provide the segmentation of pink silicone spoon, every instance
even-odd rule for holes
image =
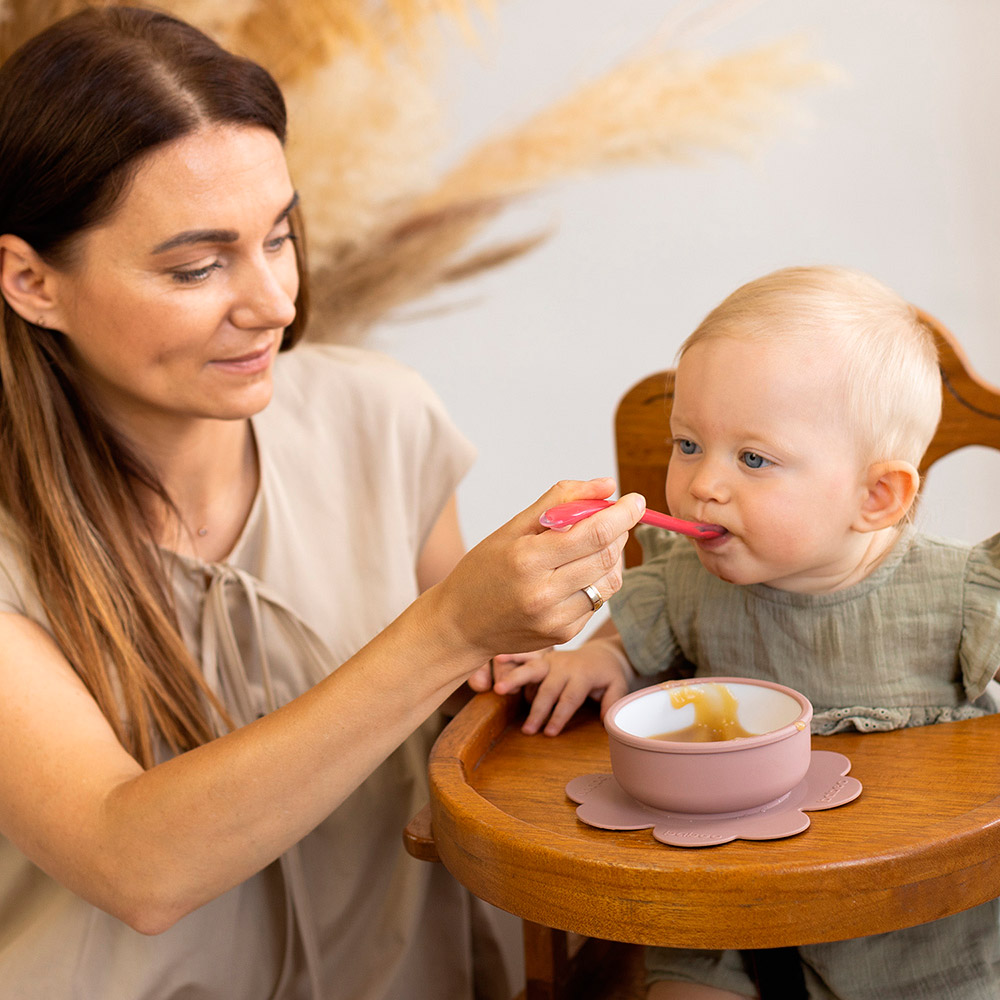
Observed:
[[[564,529],[593,514],[610,506],[612,501],[596,499],[566,502],[548,509],[541,515],[540,522],[545,528]],[[641,522],[696,538],[708,539],[720,537],[727,532],[720,525],[697,523],[683,520],[648,509],[641,518]]]

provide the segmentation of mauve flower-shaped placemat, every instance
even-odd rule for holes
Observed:
[[[780,839],[800,833],[809,827],[811,821],[805,812],[831,809],[848,803],[860,795],[863,787],[857,779],[847,776],[851,766],[849,759],[841,753],[812,750],[809,769],[802,781],[781,798],[750,810],[721,814],[693,814],[665,812],[642,804],[623,791],[611,773],[581,775],[566,785],[567,796],[578,804],[577,815],[582,822],[600,829],[620,831],[652,828],[654,838],[665,844],[681,847],[706,847],[725,843],[736,839],[753,840]]]

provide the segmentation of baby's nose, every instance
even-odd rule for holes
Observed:
[[[730,493],[726,471],[719,467],[718,463],[706,460],[699,463],[698,468],[691,480],[689,486],[692,496],[703,502],[711,501],[720,502],[725,502],[729,499]]]

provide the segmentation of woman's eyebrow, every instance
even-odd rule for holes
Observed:
[[[276,218],[274,224],[276,225],[285,219],[293,210],[299,202],[299,193],[296,191],[289,202]]]
[[[201,230],[190,230],[179,233],[156,245],[152,250],[152,254],[157,255],[178,247],[201,243],[230,243],[238,241],[239,235],[235,230],[223,229],[205,229]],[[277,225],[285,219],[295,207],[300,199],[297,191],[275,219],[273,225]]]

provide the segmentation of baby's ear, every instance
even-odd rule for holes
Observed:
[[[855,527],[861,531],[874,531],[895,525],[905,517],[915,500],[919,487],[919,473],[913,465],[904,461],[877,462],[869,467],[866,482],[866,492]]]

